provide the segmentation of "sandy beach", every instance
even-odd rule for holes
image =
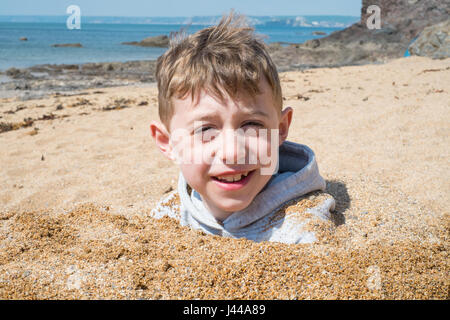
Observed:
[[[450,59],[438,60],[410,56],[383,64],[284,72],[280,74],[285,105],[295,109],[288,140],[308,145],[316,154],[320,172],[327,182],[327,191],[337,200],[336,224],[322,224],[323,240],[311,245],[290,245],[213,237],[182,227],[168,217],[158,221],[149,217],[149,213],[161,197],[176,188],[178,169],[158,151],[150,137],[149,123],[157,118],[157,88],[152,84],[122,87],[89,89],[69,94],[56,94],[36,100],[0,99],[0,299],[55,299],[79,298],[84,299],[341,299],[449,299],[449,278],[450,126]]]

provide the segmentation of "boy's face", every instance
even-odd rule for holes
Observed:
[[[278,156],[278,146],[286,139],[292,115],[292,108],[287,108],[280,113],[273,104],[272,93],[268,84],[265,80],[260,83],[261,94],[253,98],[244,96],[235,101],[227,96],[223,102],[202,91],[198,100],[193,102],[190,95],[183,99],[173,99],[174,112],[167,131],[162,124],[154,122],[151,126],[151,131],[156,142],[165,155],[178,163],[187,183],[200,194],[205,205],[216,219],[223,220],[236,211],[245,209],[268,182],[277,166]]]

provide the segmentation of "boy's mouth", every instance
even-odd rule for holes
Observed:
[[[244,178],[248,175],[250,171],[248,171],[246,172],[233,175],[225,175],[212,177],[215,179],[219,180],[223,182],[236,182],[241,180]]]
[[[227,189],[230,189],[230,187],[233,189],[242,187],[243,186],[247,183],[252,175],[256,170],[251,170],[253,171],[248,171],[242,172],[235,174],[225,174],[211,177],[214,181],[218,183],[218,185]]]

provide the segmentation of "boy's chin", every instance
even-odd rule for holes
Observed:
[[[238,200],[232,200],[226,199],[228,200],[219,201],[215,204],[219,209],[225,212],[231,213],[243,210],[249,206],[252,201],[252,199]]]

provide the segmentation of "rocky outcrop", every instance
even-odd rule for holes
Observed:
[[[31,79],[32,77],[32,76],[29,70],[25,69],[18,69],[13,67],[6,70],[5,75],[13,79]]]
[[[63,44],[53,44],[52,47],[74,47],[81,48],[82,46],[82,44],[78,43],[67,43]]]
[[[147,47],[168,47],[169,45],[169,37],[165,35],[160,35],[158,36],[145,38],[139,42],[134,41],[132,42],[124,42],[121,44],[128,45],[133,45]]]
[[[144,60],[142,61],[114,62],[75,64],[62,64],[56,65],[52,64],[38,65],[32,67],[20,69],[14,68],[7,69],[4,74],[11,80],[0,82],[0,92],[4,96],[8,96],[15,97],[19,99],[36,99],[55,92],[69,92],[91,88],[97,88],[149,83],[155,81],[156,60]]]
[[[410,45],[409,50],[412,55],[427,56],[436,59],[441,59],[450,57],[450,19],[446,21],[426,28],[422,31],[417,39]]]
[[[335,32],[324,38],[310,40],[302,44],[291,45],[286,47],[270,46],[271,55],[280,71],[299,68],[314,67],[326,67],[384,62],[390,59],[402,57],[413,39],[423,30],[427,27],[447,20],[450,14],[450,2],[439,0],[362,0],[361,21],[343,30]],[[377,5],[381,12],[381,29],[369,29],[366,24],[372,13],[367,13],[367,8],[371,5]]]

